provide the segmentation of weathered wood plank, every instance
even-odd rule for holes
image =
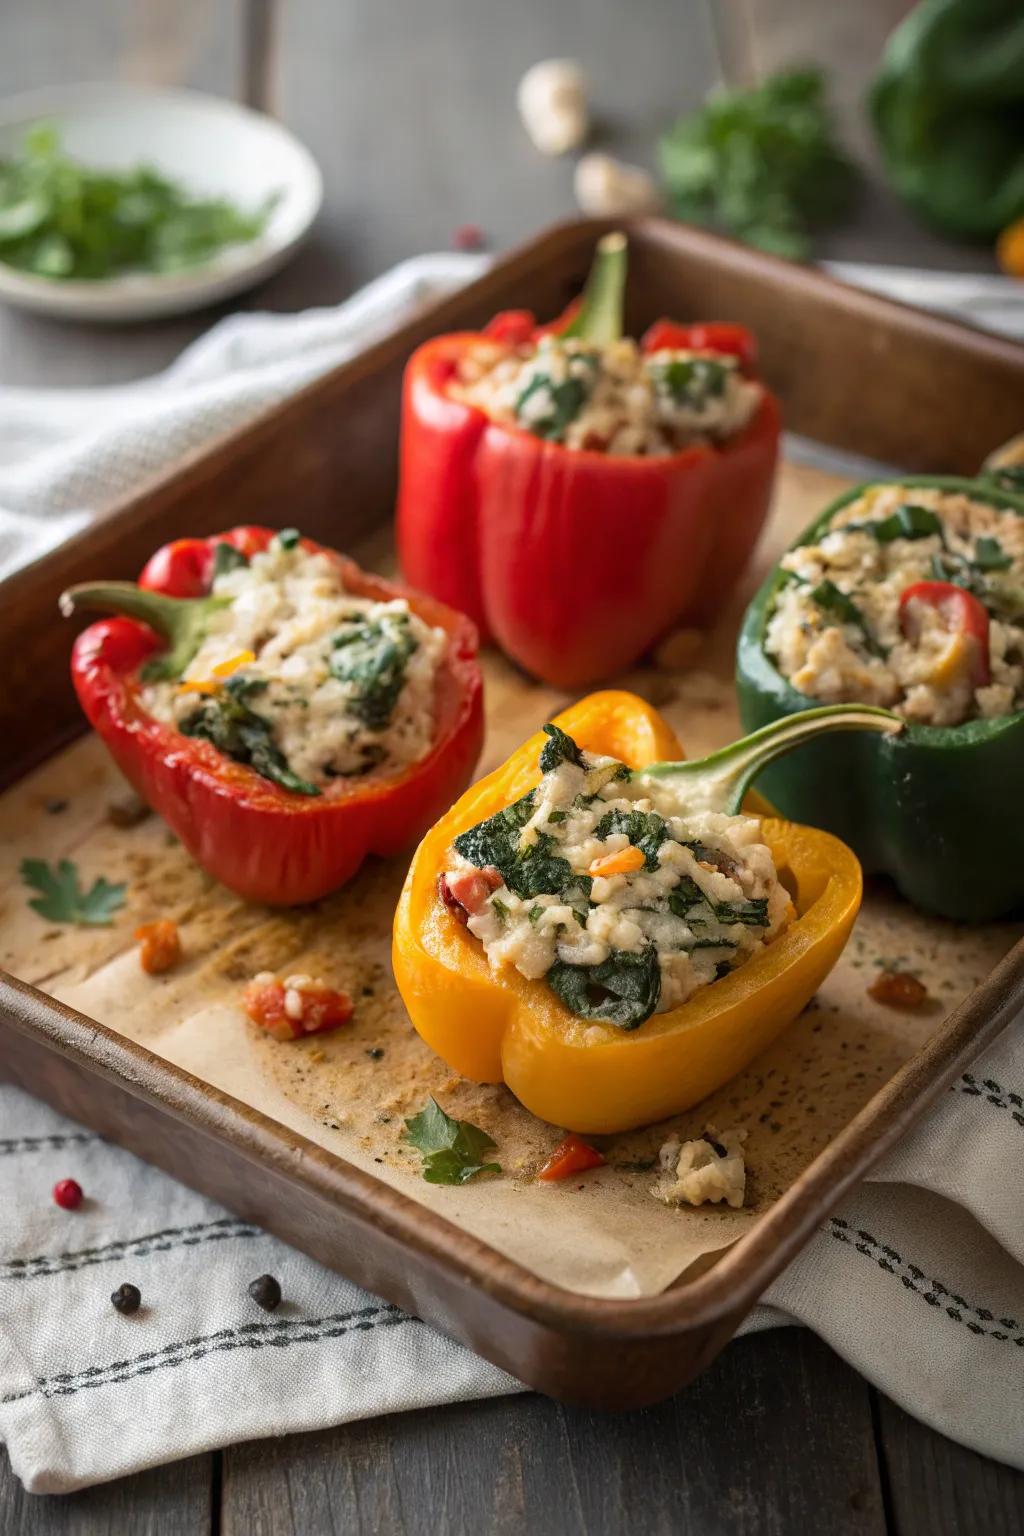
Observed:
[[[71,83],[118,79],[166,87],[191,86],[234,98],[243,94],[243,31],[248,9],[238,0],[177,0],[90,0],[90,4],[68,4],[63,0],[33,0],[30,5],[0,5],[0,95]],[[146,374],[166,365],[190,339],[211,323],[209,314],[139,326],[97,327],[48,321],[0,305],[0,383],[53,386],[116,382]]]
[[[203,1455],[59,1498],[26,1494],[12,1472],[6,1452],[0,1446],[0,1529],[4,1536],[201,1536],[212,1529],[214,1456]]]
[[[270,286],[276,305],[303,302],[333,283],[336,292],[417,251],[448,248],[454,228],[468,221],[481,226],[495,245],[503,248],[550,222],[573,215],[573,156],[550,160],[533,149],[518,120],[514,95],[522,72],[539,58],[568,55],[579,58],[593,79],[593,104],[602,124],[598,137],[626,158],[651,164],[657,130],[684,106],[697,104],[715,75],[715,58],[704,0],[567,0],[521,0],[514,6],[473,0],[382,0],[370,6],[358,0],[293,0],[278,13],[269,105],[307,142],[325,170],[328,203],[315,244]]]
[[[886,1482],[894,1536],[960,1536],[964,1533],[984,1532],[986,1536],[1018,1536],[1024,1529],[1024,1473],[988,1459],[932,1431],[885,1398],[878,1397],[879,1452]]]
[[[746,1338],[731,1346],[690,1389],[658,1408],[626,1415],[603,1415],[561,1407],[538,1397],[508,1398],[354,1424],[337,1430],[235,1448],[225,1453],[222,1513],[223,1536],[289,1536],[323,1530],[410,1536],[529,1532],[531,1536],[642,1532],[646,1535],[790,1536],[802,1530],[872,1536],[885,1530],[867,1386],[811,1334],[789,1330]]]

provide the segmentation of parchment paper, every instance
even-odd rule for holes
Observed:
[[[306,1136],[451,1219],[547,1279],[581,1293],[628,1298],[659,1292],[699,1258],[735,1242],[986,973],[1019,935],[1016,924],[969,930],[919,916],[883,887],[871,889],[846,954],[809,1008],[776,1045],[712,1098],[669,1123],[603,1141],[609,1167],[559,1185],[539,1185],[532,1176],[560,1133],[528,1115],[505,1089],[472,1084],[452,1075],[416,1036],[392,985],[389,960],[391,920],[405,862],[372,863],[348,889],[314,907],[283,913],[244,904],[204,876],[154,815],[127,829],[112,826],[107,810],[128,792],[96,738],[86,737],[0,798],[0,845],[7,874],[0,903],[0,963],[4,968]],[[645,668],[620,680],[663,708],[694,757],[732,738],[738,730],[731,681],[736,624],[754,586],[784,544],[843,483],[819,470],[788,464],[781,477],[779,507],[742,593],[684,673]],[[670,1131],[695,1136],[707,1126],[747,1128],[748,1202],[745,1208],[668,1209],[651,1197],[657,1149]],[[334,1034],[282,1045],[247,1022],[238,1002],[244,982],[261,969],[314,974],[353,993],[357,1003],[354,1024]],[[460,1188],[434,1188],[419,1177],[419,1156],[402,1143],[403,1119],[423,1106],[428,1095],[493,1135],[504,1174]],[[16,870],[25,857],[74,858],[86,883],[99,875],[129,884],[127,904],[107,930],[54,926],[30,909]],[[485,772],[566,701],[492,656],[487,658],[488,731]],[[180,967],[159,978],[142,973],[132,933],[137,924],[171,915],[180,925],[186,956]],[[865,990],[882,962],[913,970],[927,985],[931,1001],[918,1013],[899,1013],[872,1002]],[[354,551],[363,562],[383,569],[390,558],[385,543]]]

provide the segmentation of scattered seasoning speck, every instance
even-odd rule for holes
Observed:
[[[365,997],[370,997],[374,995],[374,988],[370,985],[364,985],[361,990],[362,995]]]
[[[60,814],[67,810],[69,802],[65,799],[55,798],[46,801],[45,806],[45,810],[47,814],[54,815]]]
[[[133,1314],[139,1309],[141,1302],[141,1292],[135,1285],[128,1283],[123,1283],[111,1295],[111,1302],[116,1310],[125,1315]]]
[[[385,1053],[384,1048],[380,1047],[367,1048],[366,1053],[368,1057],[375,1061],[381,1060]]]
[[[452,242],[454,249],[462,251],[478,251],[486,244],[486,238],[480,226],[474,223],[467,223],[457,227],[452,233]]]
[[[119,829],[129,829],[138,825],[152,814],[150,808],[138,795],[131,794],[109,804],[106,811],[106,817],[109,824]]]
[[[253,1280],[248,1287],[249,1296],[264,1310],[273,1311],[281,1303],[282,1295],[279,1282],[272,1276],[268,1274],[264,1274]]]
[[[79,1207],[83,1199],[83,1191],[80,1185],[72,1178],[59,1180],[53,1187],[53,1198],[56,1204],[65,1210],[73,1210]]]

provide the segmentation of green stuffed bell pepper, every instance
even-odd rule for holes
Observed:
[[[846,736],[817,742],[765,771],[759,786],[784,816],[825,828],[855,849],[867,873],[887,873],[911,903],[958,921],[988,922],[1024,907],[1024,817],[1016,800],[1024,763],[1024,496],[984,479],[915,476],[855,487],[828,507],[792,546],[752,601],[745,617],[738,645],[737,682],[742,723],[747,733],[817,701],[883,704],[903,715],[909,726],[898,737]]]
[[[869,95],[869,107],[888,177],[899,194],[924,220],[950,235],[990,240],[1024,213],[1024,8],[1019,0],[923,0],[891,35]]]

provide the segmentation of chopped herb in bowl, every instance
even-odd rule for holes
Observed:
[[[57,128],[43,122],[26,131],[19,153],[0,161],[0,262],[35,276],[57,280],[105,280],[133,272],[170,273],[206,264],[228,246],[251,242],[264,232],[276,198],[266,199],[257,209],[245,210],[227,199],[202,197],[145,163],[124,171],[85,164],[64,153]]]

